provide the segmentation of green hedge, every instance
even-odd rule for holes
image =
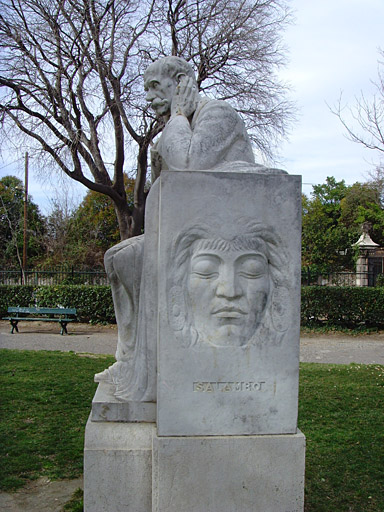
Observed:
[[[384,327],[384,288],[380,287],[348,287],[311,286],[307,287],[302,287],[301,310],[301,322],[303,326],[323,325],[348,327],[353,328],[363,325],[367,327]]]
[[[384,287],[320,287],[310,286],[302,287],[301,322],[303,326],[323,325],[348,327],[352,328],[362,326],[384,328]],[[42,286],[0,285],[0,315],[5,317],[8,306],[19,306],[76,307],[79,319],[83,321],[115,323],[115,319],[110,286],[65,285],[51,286]]]
[[[71,307],[76,308],[79,320],[93,323],[100,322],[115,323],[114,310],[110,286],[67,285],[45,286],[0,285],[0,315],[5,317],[8,306]]]

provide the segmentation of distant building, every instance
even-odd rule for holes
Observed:
[[[371,239],[369,232],[371,228],[371,224],[366,221],[362,226],[362,233],[358,241],[352,245],[359,248],[359,256],[356,265],[356,286],[376,286],[377,276],[384,273],[384,248],[381,247]]]

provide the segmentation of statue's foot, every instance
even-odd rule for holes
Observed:
[[[121,401],[143,401],[142,398],[143,392],[138,389],[131,381],[132,380],[131,371],[131,366],[128,362],[122,361],[117,361],[110,367],[99,373],[95,374],[94,379],[95,382],[105,382],[114,385],[115,389],[113,395]]]
[[[111,373],[109,368],[108,368],[103,371],[94,375],[94,382],[102,382],[113,383],[113,381]]]
[[[129,376],[129,366],[127,362],[120,361],[116,361],[113,365],[103,371],[99,373],[95,374],[94,379],[95,382],[106,382],[110,384],[113,384],[117,386],[122,383],[126,382]]]

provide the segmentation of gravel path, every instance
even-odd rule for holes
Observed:
[[[68,329],[69,335],[61,336],[59,325],[41,322],[19,322],[19,333],[10,334],[10,326],[8,322],[0,321],[0,348],[27,350],[54,350],[101,354],[115,354],[117,339],[117,331],[116,326],[93,326],[86,324],[69,324]],[[356,363],[365,364],[384,364],[384,333],[355,336],[348,336],[340,334],[322,335],[314,334],[302,336],[300,342],[300,361],[307,362],[342,364]],[[50,482],[46,479],[42,478],[13,493],[0,493],[0,510],[6,512],[61,512],[64,504],[68,502],[77,488],[82,486],[82,479]]]
[[[108,354],[112,355],[116,352],[117,336],[117,329],[115,325],[102,326],[76,323],[68,326],[69,335],[60,336],[60,328],[57,324],[42,322],[19,322],[19,333],[11,334],[9,322],[0,321],[0,348],[27,350],[50,350],[71,351],[83,353]],[[356,336],[337,334],[322,335],[316,334],[302,335],[300,342],[300,360],[304,362],[312,362],[342,364],[348,364],[352,362],[363,364],[384,364],[384,333],[378,333]]]
[[[0,321],[0,348],[16,349],[23,350],[48,350],[71,351],[84,353],[107,354],[114,354],[116,350],[117,340],[117,329],[115,325],[109,325],[105,326],[76,323],[67,325],[69,335],[60,335],[60,327],[57,323],[37,322],[18,322],[19,333],[11,334],[10,323],[5,321]]]
[[[300,361],[305,362],[327,363],[334,364],[348,364],[352,363],[367,364],[384,364],[384,333],[382,334],[368,334],[357,336],[337,334],[301,336],[300,341]]]

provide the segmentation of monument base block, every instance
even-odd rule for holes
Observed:
[[[92,422],[88,420],[85,434],[84,473],[84,512],[282,512],[302,512],[304,504],[305,437],[300,431],[296,434],[248,436],[170,437],[158,437],[155,423]]]
[[[100,382],[92,402],[91,421],[131,422],[147,422],[151,423],[156,422],[156,403],[152,402],[145,402],[121,401],[114,396],[115,386],[104,382]]]
[[[232,436],[198,437],[154,437],[153,448],[153,512],[241,512],[303,512],[304,502],[305,436],[300,432],[290,435]]]
[[[152,440],[155,430],[155,424],[143,423],[95,422],[88,420],[85,433],[84,468],[84,512],[150,512],[152,499]]]

